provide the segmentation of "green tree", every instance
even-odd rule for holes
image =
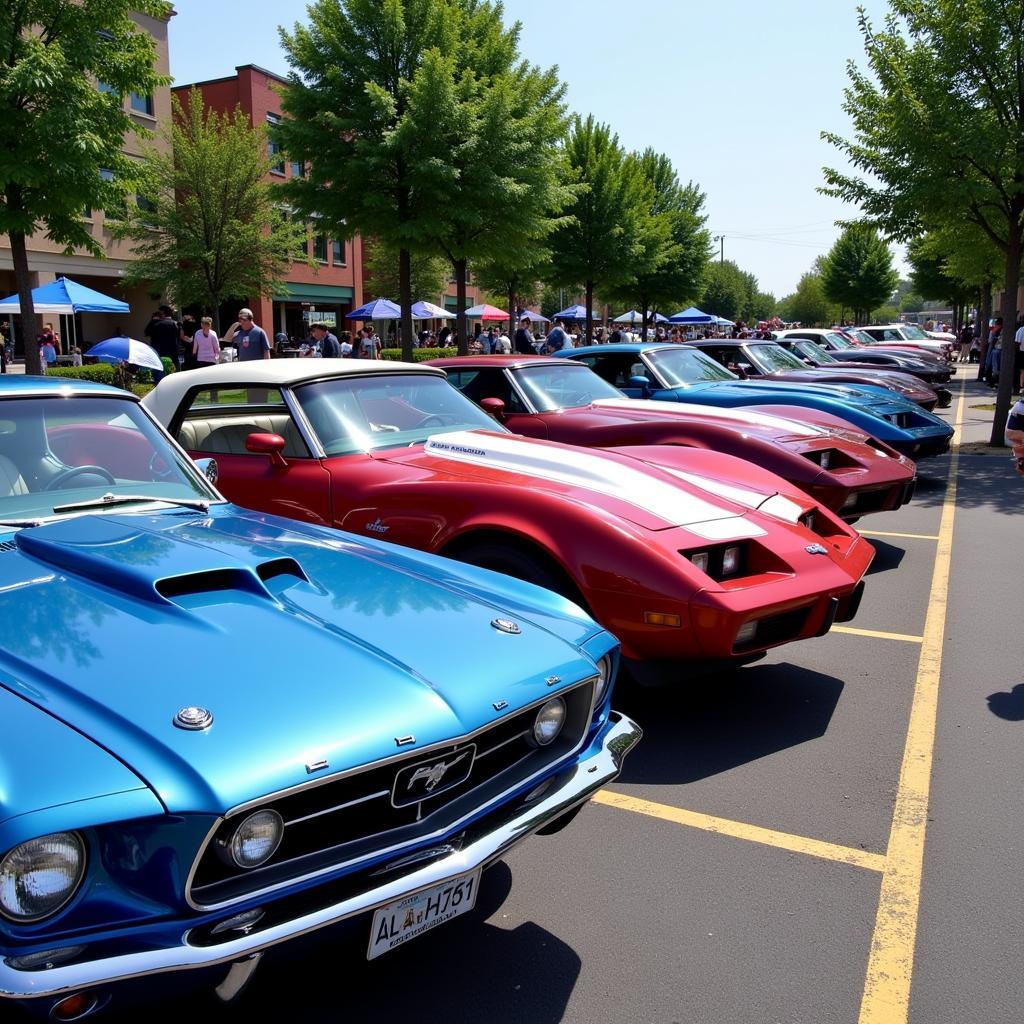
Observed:
[[[639,157],[641,172],[651,186],[649,214],[664,227],[661,231],[649,233],[649,242],[655,249],[650,255],[651,269],[637,273],[632,279],[608,291],[607,297],[625,307],[637,308],[643,312],[642,336],[646,337],[647,311],[662,312],[683,307],[695,301],[702,288],[710,256],[710,238],[703,209],[706,196],[693,182],[683,186],[671,161],[667,156],[648,149]]]
[[[308,8],[309,24],[280,32],[286,58],[292,69],[282,97],[283,117],[276,134],[291,158],[309,164],[307,177],[290,179],[284,190],[291,204],[306,217],[320,216],[322,224],[335,234],[359,232],[397,249],[403,356],[411,360],[413,339],[411,315],[411,260],[413,252],[427,252],[443,221],[445,205],[450,201],[452,177],[445,141],[451,134],[449,119],[457,113],[449,57],[460,46],[459,27],[447,0],[317,0]]]
[[[797,322],[807,325],[826,325],[834,323],[840,318],[840,311],[830,303],[825,294],[821,276],[822,259],[819,258],[808,272],[800,278],[796,291],[778,304],[778,313],[786,322]]]
[[[912,291],[908,291],[900,298],[898,308],[900,313],[905,313],[909,312],[914,313],[921,311],[924,307],[924,299],[921,294]]]
[[[20,0],[0,4],[0,171],[0,234],[8,234],[21,308],[27,373],[41,372],[38,346],[33,344],[36,327],[26,240],[41,228],[50,239],[71,249],[83,249],[96,258],[105,255],[81,216],[85,208],[117,209],[135,189],[138,175],[135,162],[121,151],[125,135],[143,133],[122,107],[122,97],[131,92],[148,95],[169,81],[155,74],[155,43],[131,18],[132,10],[157,18],[169,18],[172,4],[159,0]],[[55,153],[55,159],[42,160],[43,153]]]
[[[265,128],[253,127],[241,107],[227,115],[205,110],[201,92],[192,88],[185,107],[174,97],[172,122],[167,131],[168,153],[151,147],[144,158],[141,206],[132,204],[116,232],[135,241],[136,261],[128,266],[125,276],[130,283],[155,283],[180,305],[198,304],[212,315],[219,331],[219,305],[231,297],[269,294],[283,283],[298,244],[306,237],[305,224],[287,219],[275,199],[276,190],[266,177],[270,169]]]
[[[899,278],[892,266],[892,256],[888,247],[880,237],[876,229],[867,224],[859,223],[847,226],[825,258],[822,270],[822,282],[826,297],[843,307],[853,309],[857,323],[863,322],[872,310],[889,300],[897,286]]]
[[[552,281],[566,285],[582,282],[587,310],[586,333],[588,344],[592,337],[592,323],[589,314],[593,306],[595,288],[603,292],[612,290],[657,266],[652,257],[651,233],[665,230],[651,218],[651,187],[644,179],[639,159],[634,155],[625,153],[609,127],[588,116],[587,120],[575,119],[565,147],[571,182],[579,187],[575,203],[567,212],[572,216],[557,228],[552,237]]]
[[[366,275],[363,286],[375,296],[389,298],[398,294],[400,286],[398,250],[384,242],[363,240],[367,254],[365,260]],[[410,259],[410,283],[411,293],[416,300],[422,299],[433,301],[445,292],[448,275],[448,261],[435,255],[416,253]]]
[[[513,253],[499,253],[473,265],[473,273],[476,283],[488,294],[494,296],[497,303],[506,305],[512,322],[518,309],[525,308],[537,301],[541,293],[541,282],[550,272],[550,251],[538,244],[531,263],[521,255]],[[510,330],[516,325],[510,322]],[[555,306],[553,312],[560,308]]]
[[[946,223],[958,217],[974,223],[1003,255],[1003,351],[1012,349],[1024,230],[1024,112],[1022,72],[1024,65],[1024,5],[1018,0],[890,0],[891,14],[882,30],[875,30],[862,9],[858,15],[869,70],[862,71],[851,62],[844,108],[853,121],[854,137],[851,141],[826,131],[822,136],[837,146],[864,176],[826,169],[826,192],[859,205],[889,236],[910,240],[933,222]],[[1012,374],[1002,374],[990,442],[1000,444],[1011,398]]]
[[[749,298],[748,281],[744,279],[743,273],[733,260],[710,262],[706,272],[704,291],[700,298],[699,308],[706,312],[732,320],[744,319],[746,315],[746,306]]]
[[[466,267],[504,268],[505,285],[518,287],[544,258],[547,239],[560,222],[559,212],[574,199],[574,190],[566,185],[558,160],[539,155],[557,152],[567,128],[562,86],[554,69],[544,71],[521,59],[519,52],[520,23],[504,27],[502,4],[475,0],[450,0],[449,22],[457,28],[458,44],[437,59],[443,75],[430,100],[428,130],[442,140],[447,157],[439,176],[447,197],[429,233],[432,245],[450,260],[457,288],[459,352],[467,352],[468,337],[464,315]]]

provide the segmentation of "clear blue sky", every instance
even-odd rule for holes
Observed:
[[[706,194],[711,233],[724,236],[725,256],[757,276],[762,289],[781,297],[793,290],[800,276],[837,238],[836,219],[855,216],[856,210],[817,194],[822,166],[842,164],[842,154],[819,140],[820,130],[848,131],[848,121],[841,107],[848,58],[864,62],[854,0],[691,0],[505,0],[506,19],[522,21],[523,50],[536,64],[558,65],[572,110],[611,123],[625,146],[639,150],[649,145],[669,155],[683,180],[695,180]],[[174,0],[178,13],[170,25],[170,70],[179,84],[231,74],[235,66],[251,62],[283,75],[287,71],[276,28],[306,19],[304,0],[248,0],[244,5],[218,0]],[[874,22],[881,23],[888,5],[882,0],[861,0]]]

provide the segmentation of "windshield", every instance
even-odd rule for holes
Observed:
[[[847,349],[855,347],[853,343],[846,337],[838,332],[829,332],[826,336],[829,342],[837,349]],[[860,341],[871,341],[870,337],[863,334],[863,332],[855,331],[851,334]]]
[[[220,500],[186,456],[175,449],[134,400],[103,395],[98,397],[49,395],[5,400],[0,407],[0,523],[53,517],[55,507],[94,501],[111,492],[128,499],[133,495],[170,500]],[[130,501],[120,501],[119,507],[130,508]]]
[[[806,369],[806,365],[797,357],[779,345],[773,344],[761,344],[759,345],[751,345],[748,350],[754,356],[765,371],[769,372],[781,370],[801,370]]]
[[[695,349],[680,346],[676,348],[659,349],[644,355],[667,387],[682,387],[693,384],[717,381],[734,381],[738,378],[710,357]]]
[[[828,351],[812,341],[806,340],[801,340],[795,343],[795,347],[801,352],[805,354],[815,362],[822,365],[829,364],[834,364],[838,362]]]
[[[878,344],[878,341],[864,330],[858,330],[851,333],[855,339],[865,345],[873,345]],[[854,347],[852,344],[848,343],[843,347]]]
[[[925,332],[915,325],[906,324],[902,326],[903,333],[907,339],[916,340],[931,340]]]
[[[538,412],[549,412],[559,409],[585,407],[600,399],[623,399],[623,393],[604,380],[586,366],[557,359],[548,365],[526,367],[515,371],[515,377],[531,405]]]
[[[430,374],[396,374],[355,375],[311,383],[295,390],[296,396],[327,456],[333,456],[407,446],[425,442],[431,435],[451,431],[480,429],[499,432],[504,429],[441,377]]]

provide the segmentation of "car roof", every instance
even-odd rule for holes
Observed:
[[[668,342],[624,342],[589,346],[572,349],[573,353],[622,353],[653,352],[661,350],[680,348],[679,344]]]
[[[524,354],[499,356],[491,355],[473,355],[446,357],[428,361],[426,365],[449,369],[472,366],[503,368],[536,365],[551,365],[553,357],[544,355],[529,355]]]
[[[283,387],[332,378],[382,375],[398,373],[418,373],[423,375],[442,376],[440,369],[419,363],[409,363],[386,360],[282,358],[280,359],[235,361],[203,368],[169,374],[145,397],[144,404],[161,415],[174,412],[187,390],[199,387],[229,387],[243,383]]]
[[[64,397],[71,395],[103,395],[137,401],[135,395],[114,386],[80,379],[54,376],[32,376],[7,374],[0,377],[0,398],[43,397],[47,396]]]

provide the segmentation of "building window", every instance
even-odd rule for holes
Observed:
[[[327,237],[325,233],[315,233],[313,239],[313,256],[316,261],[327,264]]]
[[[130,97],[130,106],[132,111],[150,116],[154,116],[154,110],[153,97],[150,95],[143,95],[135,92],[131,92]]]
[[[97,84],[98,91],[104,94],[116,95],[117,91],[114,86],[102,81],[98,81]]]
[[[268,155],[271,165],[271,173],[281,176],[285,176],[285,163],[282,157],[282,148],[280,143],[274,136],[274,129],[281,121],[280,115],[275,113],[267,113],[266,118],[269,133],[268,142]]]
[[[104,212],[106,220],[119,220],[124,219],[126,212],[125,203],[123,197],[117,200],[110,206],[104,209]],[[107,182],[113,182],[115,179],[114,171],[103,167],[100,171],[100,178]]]
[[[332,262],[334,266],[343,266],[346,264],[345,251],[345,245],[344,240],[333,239],[331,242]]]
[[[292,178],[305,178],[306,174],[304,162],[292,161],[290,164]]]

